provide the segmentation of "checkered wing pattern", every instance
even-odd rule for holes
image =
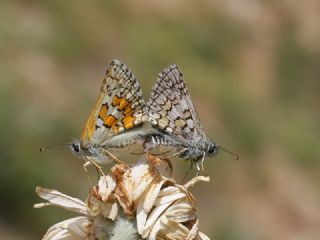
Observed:
[[[148,108],[148,121],[154,126],[170,134],[172,134],[184,141],[191,141],[196,138],[206,138],[198,116],[192,102],[191,97],[186,86],[181,72],[176,65],[171,65],[166,69],[159,73],[157,81],[151,93],[149,100],[147,104]]]
[[[145,108],[145,103],[142,96],[142,92],[138,81],[126,65],[117,60],[113,60],[107,70],[101,88],[99,97],[93,110],[88,119],[82,134],[82,139],[83,143],[89,142],[92,143],[100,144],[114,136],[124,132],[142,123],[143,111]]]

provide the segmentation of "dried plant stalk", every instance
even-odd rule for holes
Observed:
[[[209,177],[197,176],[184,185],[177,184],[174,179],[167,178],[161,175],[155,166],[146,160],[138,163],[129,169],[122,165],[116,165],[111,169],[112,177],[108,175],[100,177],[98,184],[92,187],[86,202],[71,197],[54,190],[37,187],[36,191],[39,196],[48,201],[44,203],[35,204],[36,208],[52,205],[56,206],[81,214],[82,216],[69,219],[58,223],[52,226],[47,232],[43,238],[44,240],[71,239],[87,239],[134,240],[138,239],[159,240],[175,240],[210,239],[204,234],[199,231],[199,221],[196,214],[195,203],[195,199],[188,189],[199,181],[209,182]]]

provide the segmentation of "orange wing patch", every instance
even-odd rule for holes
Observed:
[[[129,104],[129,102],[124,98],[120,98],[116,96],[114,96],[112,103],[112,104],[114,107],[119,106],[116,108],[120,111],[123,111]]]
[[[111,114],[109,115],[108,115],[103,119],[104,121],[104,125],[109,128],[113,127],[117,122],[119,120]]]
[[[123,111],[124,116],[121,122],[123,123],[123,126],[126,130],[131,128],[134,127],[134,120],[136,119],[133,115],[134,111],[132,107],[131,109],[131,105],[129,101],[125,98],[120,98],[116,96],[115,96],[112,103],[113,106],[119,106],[116,108],[120,111]]]
[[[123,121],[124,127],[125,129],[129,129],[133,127],[134,125],[134,121],[136,118],[132,116],[133,110],[132,112],[123,118],[122,123]]]
[[[112,127],[117,123],[118,119],[114,116],[112,114],[108,114],[108,108],[107,104],[103,104],[100,110],[99,114],[99,118],[102,119],[103,123],[107,128],[111,128]]]
[[[107,104],[103,104],[99,112],[99,118],[102,120],[105,127],[110,128],[116,133],[118,133],[119,132],[121,127],[125,129],[126,130],[131,128],[134,127],[134,120],[137,119],[133,116],[134,110],[131,106],[130,102],[125,98],[121,98],[115,95],[112,102],[112,106],[117,108],[117,110],[123,114],[123,118],[119,124],[119,118],[116,117],[112,114],[108,114],[108,108]]]
[[[108,110],[108,108],[106,104],[102,105],[102,106],[99,113],[99,117],[103,120],[105,120]]]

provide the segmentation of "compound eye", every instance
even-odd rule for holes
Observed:
[[[216,149],[215,145],[210,145],[208,150],[209,154],[216,152],[215,151],[215,147]]]
[[[80,151],[80,145],[78,144],[72,144],[73,150],[77,153],[81,152]]]

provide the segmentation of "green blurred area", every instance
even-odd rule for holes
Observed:
[[[0,5],[0,118],[1,122],[0,155],[1,160],[0,175],[0,239],[40,239],[49,226],[73,215],[53,208],[35,210],[32,205],[40,200],[34,192],[36,186],[54,188],[76,197],[85,198],[89,186],[80,161],[72,156],[68,149],[62,148],[40,153],[39,148],[47,144],[65,143],[80,135],[83,126],[97,96],[106,67],[113,58],[117,58],[128,65],[139,80],[146,99],[159,71],[174,63],[183,71],[186,82],[207,134],[220,144],[240,154],[240,161],[234,161],[231,155],[221,152],[216,158],[205,161],[205,170],[214,179],[208,184],[203,184],[194,188],[200,219],[200,229],[214,239],[317,239],[320,235],[320,166],[319,162],[320,110],[320,27],[319,2],[315,0],[299,1],[270,1],[246,0],[185,2],[181,1],[139,1],[9,1]],[[188,166],[182,162],[175,163],[178,172],[182,177]]]

